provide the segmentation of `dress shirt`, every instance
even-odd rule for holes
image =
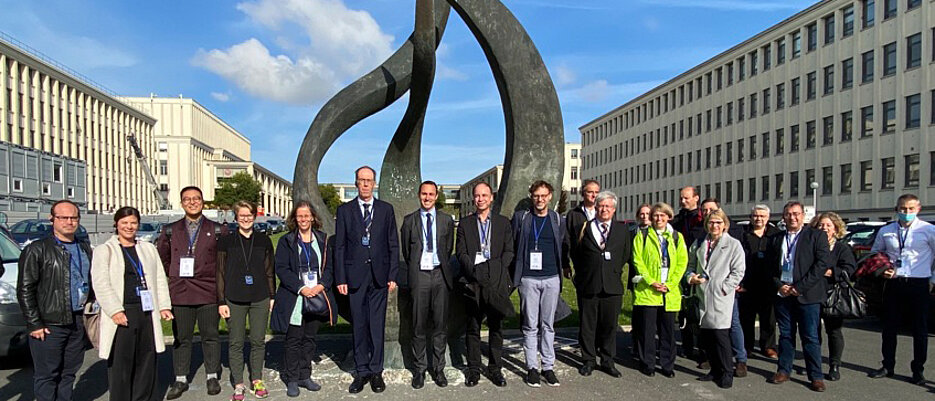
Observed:
[[[601,231],[600,226],[602,224],[607,224],[607,230],[605,234],[609,239],[610,232],[612,225],[612,220],[602,222],[596,219],[592,219],[590,224],[591,226],[591,232],[594,238],[598,245],[601,245],[604,241]]]
[[[590,221],[596,218],[596,207],[594,208],[588,208],[583,205],[582,204],[581,208],[587,218],[587,221]]]
[[[797,232],[790,232],[786,231],[783,238],[782,249],[781,247],[782,252],[780,262],[781,263],[780,267],[785,263],[788,251],[788,246],[792,245],[791,255],[788,255],[788,259],[792,266],[793,271],[794,270],[796,261],[796,254],[799,243],[798,244],[798,239],[802,231],[801,227]]]
[[[373,208],[374,200],[373,196],[369,201],[365,201],[363,200],[359,197],[357,197],[357,199],[362,217],[366,216],[366,212],[364,208],[364,204],[369,205],[369,210],[371,214],[371,219],[373,216]]]
[[[435,266],[440,265],[438,254],[437,241],[437,218],[436,209],[434,206],[431,210],[420,209],[420,215],[422,227],[422,231],[420,233],[423,245],[423,252],[428,248],[425,239],[427,231],[427,216],[432,215],[432,236],[433,262]]]
[[[902,260],[902,268],[896,268],[896,277],[929,278],[933,280],[932,269],[935,246],[935,226],[916,218],[910,224],[908,228],[904,228],[895,222],[888,224],[880,229],[875,238],[871,253],[886,252],[891,262],[895,265],[898,260]],[[900,256],[900,241],[899,236],[905,236],[904,246]]]

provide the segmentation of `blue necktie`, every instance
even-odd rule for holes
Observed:
[[[426,244],[426,248],[428,252],[434,252],[432,237],[433,239],[433,229],[432,214],[426,214],[426,236],[425,240]]]
[[[372,219],[372,217],[370,209],[370,204],[365,203],[363,204],[364,210],[364,220],[363,220],[365,227],[366,228],[368,232],[371,225]]]

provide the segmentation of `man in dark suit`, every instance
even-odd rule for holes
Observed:
[[[571,245],[569,241],[576,238],[582,226],[588,223],[596,217],[596,197],[601,189],[599,181],[588,179],[583,182],[580,192],[582,200],[580,205],[568,211],[565,216],[565,224],[566,234],[564,238],[562,254],[563,258],[563,268],[564,274],[569,278],[571,274],[571,259],[569,251]]]
[[[337,287],[341,295],[349,295],[352,322],[356,375],[349,389],[349,393],[359,393],[368,382],[375,393],[384,391],[386,386],[382,376],[384,352],[384,334],[388,291],[395,291],[399,260],[399,242],[393,207],[388,203],[373,198],[376,172],[371,167],[364,166],[357,169],[355,173],[358,197],[338,207],[336,221],[334,262]]]
[[[810,386],[813,391],[820,392],[826,390],[821,369],[821,350],[819,329],[821,304],[826,296],[824,273],[829,267],[830,254],[827,236],[823,231],[804,225],[804,209],[800,202],[792,201],[784,206],[782,215],[787,229],[771,236],[771,245],[774,287],[778,292],[775,308],[780,333],[778,369],[769,382],[780,384],[789,380],[789,375],[792,369],[795,350],[793,335],[797,330],[800,334]]]
[[[227,234],[227,227],[208,219],[202,214],[204,203],[202,192],[198,187],[191,186],[182,189],[180,194],[185,217],[165,227],[157,242],[157,248],[167,276],[174,317],[172,324],[174,338],[173,349],[174,370],[176,378],[166,394],[166,400],[178,399],[189,387],[187,381],[190,369],[192,341],[196,320],[202,340],[202,346],[207,377],[207,394],[216,396],[221,390],[219,379],[221,369],[218,325],[220,318],[217,302],[216,280],[217,274],[217,244],[219,237]]]
[[[448,384],[444,371],[447,340],[447,319],[449,296],[453,281],[453,273],[449,260],[454,243],[454,225],[453,218],[435,207],[438,189],[437,184],[432,181],[425,181],[420,185],[419,194],[421,208],[405,217],[402,224],[400,238],[404,261],[408,270],[409,284],[412,292],[414,329],[412,344],[415,368],[412,384],[412,388],[419,389],[424,386],[424,376],[428,367],[426,355],[426,334],[429,333],[432,342],[431,375],[437,386],[444,387]]]
[[[471,387],[478,385],[481,367],[480,332],[482,322],[486,316],[489,335],[488,367],[487,372],[489,378],[496,386],[503,387],[507,385],[503,373],[502,350],[503,336],[501,330],[503,318],[514,315],[515,311],[509,297],[514,287],[510,270],[514,255],[512,232],[509,221],[506,217],[493,213],[490,208],[493,201],[492,188],[486,182],[478,182],[473,189],[473,196],[476,212],[463,218],[458,226],[456,239],[457,243],[456,252],[462,271],[468,283],[466,287],[468,322],[466,333],[467,356],[469,369],[465,381],[466,386]]]
[[[574,276],[573,281],[577,292],[580,317],[579,326],[579,343],[582,355],[582,365],[579,369],[580,375],[589,376],[595,368],[598,355],[602,358],[600,365],[602,370],[614,377],[621,377],[621,373],[614,367],[614,359],[616,352],[616,332],[618,317],[621,309],[624,290],[622,280],[623,266],[632,260],[633,235],[624,222],[615,221],[617,198],[613,192],[603,191],[596,196],[597,217],[589,223],[580,227],[570,240],[570,251],[574,266]]]

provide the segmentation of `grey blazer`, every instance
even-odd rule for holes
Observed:
[[[700,304],[701,314],[700,327],[707,329],[730,329],[735,297],[735,290],[743,278],[745,271],[745,254],[740,241],[724,233],[712,251],[710,258],[706,261],[706,254],[707,250],[706,237],[699,238],[690,248],[686,278],[693,273],[699,274],[706,273],[708,277],[705,283],[697,285],[696,294],[701,300]]]

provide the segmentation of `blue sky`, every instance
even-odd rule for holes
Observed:
[[[414,0],[370,0],[122,1],[44,1],[0,0],[0,30],[119,94],[131,96],[191,96],[252,140],[252,159],[291,181],[299,146],[319,107],[338,90],[383,62],[409,36],[414,25]],[[537,45],[557,87],[562,108],[566,141],[580,141],[578,127],[803,9],[816,1],[780,0],[504,0]],[[423,135],[423,177],[445,183],[462,183],[504,159],[504,124],[498,91],[482,51],[458,15],[452,12],[438,56],[439,65]],[[351,182],[355,168],[365,163],[377,167],[405,109],[405,100],[398,103],[358,124],[342,136],[321,163],[321,182]]]

